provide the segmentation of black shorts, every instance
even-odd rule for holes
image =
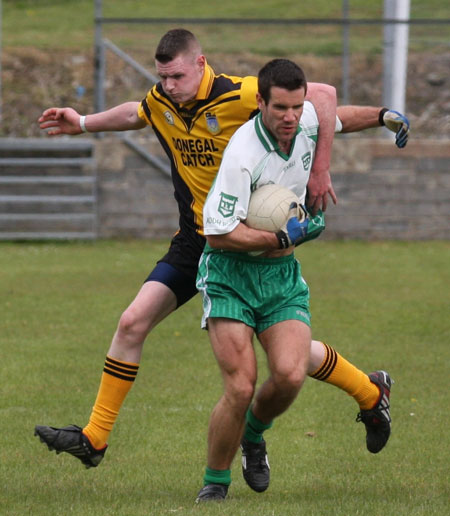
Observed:
[[[157,281],[166,285],[173,291],[177,299],[177,308],[193,297],[198,292],[196,286],[196,279],[199,260],[205,244],[205,238],[193,231],[181,230],[173,237],[169,249],[165,256],[158,261],[156,266],[149,275],[145,281]]]

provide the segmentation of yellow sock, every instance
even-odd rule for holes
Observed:
[[[343,390],[353,397],[359,405],[361,409],[366,410],[372,409],[379,397],[380,393],[379,389],[376,385],[372,383],[367,375],[341,356],[331,347],[326,344],[321,343],[325,348],[325,359],[319,368],[309,376],[314,378],[331,384]]]
[[[125,398],[132,386],[138,372],[139,364],[130,363],[117,360],[107,356],[96,400],[92,410],[88,425],[83,429],[83,432],[95,448],[100,449],[106,445],[108,437],[118,416],[122,404]]]

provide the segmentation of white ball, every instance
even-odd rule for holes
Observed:
[[[292,202],[299,202],[296,194],[287,188],[276,184],[267,184],[259,188],[253,192],[250,198],[247,218],[245,222],[251,228],[273,232],[278,231],[286,222],[290,206]]]

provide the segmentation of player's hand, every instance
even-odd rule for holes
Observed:
[[[63,134],[75,135],[83,133],[80,126],[80,116],[73,108],[57,108],[53,107],[44,111],[38,120],[40,128],[46,130],[49,136],[53,136]]]
[[[397,147],[402,148],[406,146],[408,140],[409,134],[409,129],[410,125],[409,121],[405,116],[398,112],[393,110],[389,110],[384,113],[383,117],[383,121],[386,127],[390,130],[396,134],[395,141]]]
[[[313,167],[311,171],[307,187],[306,205],[310,214],[315,217],[319,210],[326,211],[328,202],[328,196],[330,196],[335,205],[337,202],[337,198],[332,186],[330,174],[328,170],[324,171],[315,170],[315,163],[313,163]]]
[[[285,249],[301,241],[306,236],[308,229],[308,220],[307,213],[304,207],[293,201],[290,206],[286,224],[276,233],[279,243],[279,249]]]

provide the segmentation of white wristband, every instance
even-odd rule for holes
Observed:
[[[81,130],[84,133],[88,132],[86,126],[85,127],[85,122],[86,116],[80,116],[79,122]]]

